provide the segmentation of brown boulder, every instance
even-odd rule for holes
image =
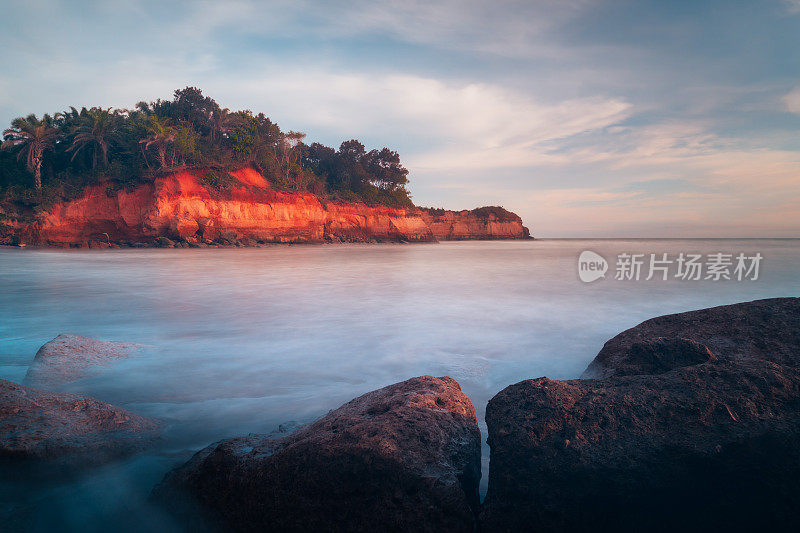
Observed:
[[[158,421],[137,415],[126,410],[89,397],[73,394],[46,392],[0,379],[0,458],[5,462],[46,460],[64,464],[95,464],[140,450],[152,444],[161,429]]]
[[[489,401],[486,414],[491,452],[488,492],[480,520],[484,531],[714,531],[793,530],[800,519],[800,347],[797,334],[800,312],[797,299],[772,299],[661,317],[648,321],[610,340],[590,367],[612,376],[607,378],[555,381],[545,378],[524,381],[508,387]]]
[[[24,384],[31,387],[51,389],[57,389],[65,384],[88,376],[98,371],[101,367],[119,359],[125,358],[142,347],[138,344],[103,341],[74,335],[66,335],[62,334],[42,346],[38,351],[29,367],[24,380]]]
[[[586,378],[606,377],[636,373],[649,374],[648,368],[644,367],[637,373],[630,363],[638,358],[631,356],[631,350],[636,351],[636,345],[651,342],[656,338],[673,339],[687,339],[703,345],[718,358],[752,358],[770,361],[780,364],[799,365],[800,359],[800,298],[774,298],[723,306],[652,318],[616,336],[607,342],[581,377]]]
[[[173,508],[186,497],[225,529],[273,531],[473,531],[480,475],[480,437],[472,404],[452,378],[424,376],[398,383],[363,395],[285,438],[271,439],[259,434],[227,440],[210,446],[196,454],[187,464],[169,473],[154,491],[154,497]]]

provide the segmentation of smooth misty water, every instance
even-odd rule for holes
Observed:
[[[489,398],[509,384],[538,376],[576,378],[608,338],[652,316],[760,298],[800,295],[800,240],[546,240],[396,245],[280,246],[254,249],[107,250],[103,251],[0,250],[0,378],[21,382],[38,347],[60,333],[147,344],[145,351],[69,388],[168,422],[162,445],[151,452],[71,478],[36,482],[0,478],[0,519],[31,520],[38,530],[151,530],[166,527],[163,518],[143,502],[151,488],[172,467],[185,461],[194,451],[218,439],[253,432],[268,432],[287,421],[308,422],[360,394],[422,373],[454,376],[475,404],[485,440],[484,409]],[[576,256],[588,248],[613,261],[617,253],[760,252],[764,257],[760,280],[709,282],[661,281],[622,282],[608,279],[585,285],[577,277]],[[488,471],[488,449],[484,449],[484,481]]]

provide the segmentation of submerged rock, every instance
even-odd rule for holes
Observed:
[[[46,460],[64,464],[95,464],[140,450],[151,444],[158,436],[160,428],[159,422],[92,398],[74,394],[48,392],[31,388],[0,379],[0,459],[7,461]]]
[[[589,368],[611,378],[556,381],[545,378],[524,381],[508,387],[489,401],[486,414],[491,452],[489,487],[480,522],[485,531],[695,531],[792,530],[800,519],[800,351],[797,329],[800,322],[799,299],[772,299],[651,319],[609,341]]]
[[[24,381],[25,385],[37,388],[56,389],[65,384],[88,376],[98,371],[101,367],[119,359],[125,358],[143,346],[137,344],[103,341],[75,335],[66,335],[62,334],[45,344],[39,349],[27,371]]]
[[[472,404],[452,378],[424,376],[405,381],[363,395],[285,438],[271,439],[259,434],[218,442],[197,453],[187,464],[169,473],[154,491],[154,497],[172,508],[187,498],[224,529],[283,531],[473,531],[480,475],[480,436]]]

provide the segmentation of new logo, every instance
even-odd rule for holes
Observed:
[[[608,269],[608,264],[604,257],[594,252],[586,250],[581,253],[578,259],[578,273],[581,281],[588,283],[604,277]]]

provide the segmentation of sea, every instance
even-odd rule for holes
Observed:
[[[180,525],[146,501],[151,490],[168,472],[211,443],[229,437],[272,431],[309,422],[362,393],[419,375],[452,376],[475,405],[483,441],[487,437],[484,416],[487,400],[507,386],[529,378],[576,379],[609,338],[654,316],[770,297],[800,296],[800,239],[616,240],[543,239],[522,241],[480,241],[404,244],[279,245],[256,248],[72,250],[0,248],[0,378],[21,383],[38,347],[62,333],[145,345],[138,352],[62,389],[88,395],[165,422],[161,443],[145,453],[83,471],[34,479],[0,474],[0,522],[35,531],[180,531]],[[483,492],[488,474],[489,448],[483,444]]]

